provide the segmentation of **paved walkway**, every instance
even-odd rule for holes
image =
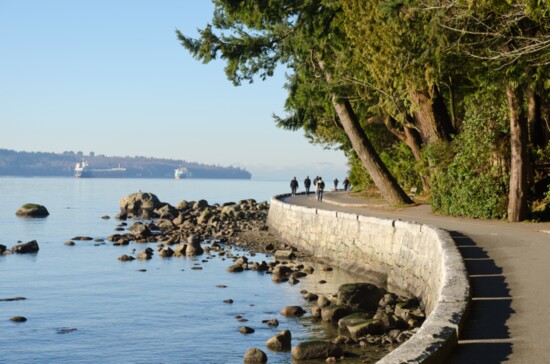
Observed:
[[[372,201],[354,197],[344,192],[325,192],[324,202],[319,203],[313,195],[300,195],[287,199],[292,203],[305,206],[422,223],[433,225],[450,231],[465,261],[470,277],[473,298],[471,313],[459,340],[459,344],[452,354],[449,363],[480,363],[487,364],[507,362],[514,363],[550,363],[550,267],[550,223],[510,223],[503,221],[479,220],[433,215],[428,205],[400,208],[392,208],[380,201]]]

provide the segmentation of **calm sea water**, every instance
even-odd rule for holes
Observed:
[[[22,296],[28,298],[23,301],[0,302],[0,363],[242,363],[244,354],[249,347],[259,347],[267,353],[270,363],[291,363],[290,353],[270,353],[265,346],[265,341],[283,329],[291,330],[294,344],[302,340],[325,337],[326,333],[322,326],[312,323],[310,319],[286,319],[278,314],[285,305],[308,306],[299,292],[305,288],[313,292],[333,293],[343,281],[360,281],[360,279],[337,271],[320,273],[314,277],[306,277],[298,286],[272,283],[271,276],[255,272],[227,273],[225,269],[232,261],[206,255],[196,258],[160,258],[156,255],[149,261],[119,262],[116,257],[146,247],[134,244],[119,248],[108,243],[97,247],[94,242],[76,242],[76,246],[65,246],[64,242],[79,234],[102,239],[113,233],[118,221],[100,219],[104,215],[114,216],[119,211],[118,202],[122,197],[139,190],[155,193],[161,201],[175,205],[182,200],[206,199],[212,204],[251,198],[261,201],[269,200],[271,196],[288,190],[288,182],[230,180],[106,179],[41,178],[0,178],[0,243],[10,248],[19,241],[37,240],[41,250],[36,254],[0,256],[0,298]],[[28,202],[44,204],[51,214],[46,219],[22,219],[15,216],[16,209]],[[260,321],[274,318],[280,321],[280,327],[271,328]],[[239,332],[240,326],[249,326],[256,330],[254,334],[244,335]],[[29,321],[15,324],[8,319],[13,316],[25,316]],[[259,255],[251,258],[255,261],[272,259]],[[238,314],[249,321],[241,323],[235,318]],[[227,299],[234,299],[234,304],[223,303]],[[318,284],[319,279],[327,280],[328,284]],[[191,269],[200,265],[202,270]]]

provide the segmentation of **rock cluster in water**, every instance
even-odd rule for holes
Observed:
[[[382,347],[390,350],[405,341],[415,333],[425,319],[424,311],[416,298],[401,297],[369,283],[349,283],[340,286],[337,294],[325,295],[302,291],[304,300],[311,306],[309,313],[300,306],[286,306],[279,312],[282,316],[296,318],[307,316],[306,318],[320,321],[337,328],[340,335],[329,341],[302,342],[292,348],[292,357],[296,360],[329,359],[333,360],[357,355],[350,353],[362,348]],[[244,270],[264,270],[268,274],[272,274],[274,283],[287,282],[294,285],[300,281],[296,277],[303,277],[313,273],[313,268],[306,264],[292,264],[284,261],[264,262],[259,263],[253,262],[244,257],[235,258],[234,264],[227,268],[231,272],[240,272]],[[273,351],[290,351],[290,333],[282,332],[267,341],[266,346]]]
[[[148,222],[138,221],[126,229],[128,233],[113,234],[107,238],[116,244],[127,245],[131,240],[138,243],[155,242],[163,243],[165,247],[159,254],[163,256],[189,256],[202,254],[199,243],[204,240],[211,240],[223,243],[229,241],[236,245],[244,247],[252,251],[272,252],[278,249],[290,248],[283,244],[279,244],[277,240],[267,232],[266,222],[269,206],[267,202],[258,203],[252,199],[242,200],[237,203],[231,202],[220,205],[218,204],[210,205],[206,200],[190,201],[182,201],[175,207],[167,203],[162,203],[153,193],[139,192],[125,197],[119,202],[120,213],[115,217],[120,220],[134,219],[153,220]],[[151,254],[142,254],[139,258],[150,259]],[[124,230],[124,222],[120,228]],[[220,248],[214,244],[214,249]]]

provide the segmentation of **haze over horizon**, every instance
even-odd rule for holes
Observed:
[[[286,97],[284,70],[280,69],[273,78],[235,87],[226,79],[223,61],[204,65],[193,59],[179,43],[175,34],[176,28],[188,35],[194,35],[211,20],[213,5],[207,1],[185,1],[168,0],[158,3],[142,0],[78,2],[67,0],[0,0],[0,45],[3,55],[0,59],[0,97],[4,100],[0,115],[4,131],[0,136],[0,147],[20,151],[62,152],[68,150],[116,156],[143,156],[184,160],[201,163],[238,166],[249,170],[256,179],[288,179],[294,175],[303,178],[307,174],[342,178],[347,172],[346,159],[341,151],[325,150],[320,146],[309,144],[302,131],[292,132],[276,128],[271,114],[284,115],[284,101]]]

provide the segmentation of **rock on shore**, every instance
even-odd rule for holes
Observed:
[[[308,341],[297,344],[292,350],[292,358],[296,360],[305,360],[322,359],[326,359],[332,357],[338,358],[343,355],[343,351],[336,345],[330,342],[326,341]]]
[[[32,241],[14,246],[12,248],[12,252],[21,254],[30,253],[35,253],[39,251],[39,246],[36,240],[32,240]]]
[[[268,360],[267,355],[262,350],[255,348],[251,348],[249,349],[248,349],[244,356],[244,362],[245,364],[249,364],[266,363]]]
[[[49,213],[45,206],[44,206],[37,204],[31,203],[27,203],[22,206],[16,211],[16,215],[20,217],[39,218],[41,218],[49,216]]]
[[[288,245],[280,243],[268,230],[266,223],[269,206],[267,202],[258,203],[253,199],[210,205],[206,200],[192,201],[183,200],[175,207],[167,203],[160,202],[156,195],[146,192],[141,192],[127,195],[119,201],[120,213],[117,217],[120,221],[130,218],[138,219],[155,220],[150,222],[138,221],[128,228],[129,232],[111,235],[108,239],[113,242],[126,241],[134,241],[139,243],[156,242],[161,242],[166,245],[184,244],[174,251],[174,256],[191,256],[203,254],[200,242],[206,240],[223,242],[230,242],[236,246],[245,248],[252,252],[267,252],[272,253],[278,250],[293,250]]]

